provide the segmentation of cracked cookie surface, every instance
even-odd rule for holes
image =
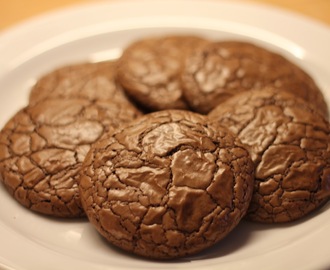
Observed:
[[[43,100],[34,105],[30,105],[21,110],[9,120],[0,133],[0,178],[7,189],[19,203],[36,212],[59,217],[78,217],[84,215],[80,200],[77,182],[81,165],[92,143],[99,139],[106,131],[110,131],[121,124],[129,121],[138,116],[139,112],[108,100],[91,101],[86,99],[54,99]]]
[[[121,86],[115,81],[117,61],[105,61],[104,62],[94,63],[82,63],[63,66],[52,71],[40,77],[35,85],[31,88],[29,99],[29,104],[35,104],[46,99],[63,98],[63,99],[72,98],[85,98],[92,101],[99,100],[111,100],[115,102],[119,102],[123,104],[123,106],[133,107],[126,96]]]
[[[103,236],[113,244],[126,250],[143,256],[160,259],[168,259],[192,254],[212,245],[227,235],[238,223],[245,214],[252,195],[254,175],[254,167],[247,151],[239,141],[225,128],[216,128],[207,124],[205,117],[188,111],[173,110],[150,113],[135,120],[114,132],[111,137],[101,140],[92,147],[84,160],[79,187],[83,206],[90,221]]]
[[[253,89],[261,89],[267,86],[274,87],[275,89],[288,91],[308,101],[328,119],[328,108],[322,93],[311,77],[303,70],[282,56],[250,43],[234,41],[223,41],[210,43],[200,46],[195,50],[191,51],[187,56],[181,76],[183,90],[183,94],[189,106],[196,111],[205,114],[209,112],[219,104],[232,96],[241,92]]]
[[[302,218],[328,201],[330,197],[330,125],[328,121],[308,105],[304,100],[296,98],[291,94],[272,89],[265,89],[241,93],[215,108],[209,115],[210,121],[215,122],[227,127],[240,138],[247,147],[256,166],[255,183],[254,192],[247,216],[250,220],[269,223],[287,222]]]
[[[182,67],[183,60],[188,51],[207,41],[199,37],[191,36],[167,36],[165,37],[143,39],[135,42],[125,49],[122,56],[119,60],[118,71],[118,80],[128,94],[134,100],[149,111],[154,111],[166,109],[189,109],[183,97],[179,74]]]

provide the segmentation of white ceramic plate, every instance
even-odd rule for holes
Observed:
[[[88,60],[95,61],[116,58],[120,55],[122,48],[135,39],[150,35],[172,33],[197,34],[214,39],[237,39],[250,41],[281,53],[298,64],[311,74],[323,90],[330,105],[330,31],[328,27],[297,15],[264,6],[249,4],[245,2],[221,1],[166,1],[101,2],[79,6],[36,18],[0,34],[0,122],[1,126],[21,107],[27,104],[27,96],[30,88],[39,76],[61,65]],[[168,262],[149,261],[126,254],[106,243],[86,220],[61,220],[49,218],[35,214],[22,207],[11,198],[1,184],[0,189],[0,269],[89,269],[240,269],[330,269],[329,247],[330,239],[330,202],[315,214],[301,221],[283,225],[262,225],[243,222],[224,240],[213,248],[195,256],[176,261]]]

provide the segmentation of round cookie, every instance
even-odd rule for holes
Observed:
[[[92,147],[84,162],[79,187],[83,206],[90,221],[103,236],[114,245],[136,254],[157,259],[170,259],[195,253],[214,244],[227,235],[238,223],[246,212],[252,195],[254,166],[247,151],[237,139],[226,128],[218,128],[208,125],[203,116],[188,111],[172,110],[164,110],[143,116],[114,132],[111,137],[101,140]]]
[[[226,126],[246,145],[256,166],[254,194],[246,217],[254,221],[269,223],[278,223],[296,220],[305,216],[328,201],[330,197],[330,123],[303,100],[295,97],[291,93],[270,89],[264,89],[245,92],[237,95],[216,107],[209,115],[210,121]]]
[[[116,73],[116,62],[112,61],[104,61],[106,62],[92,63],[82,63],[64,66],[56,69],[46,74],[40,78],[30,92],[29,101],[30,104],[34,104],[46,99],[57,98],[86,98],[89,100],[110,100],[125,104],[130,107],[132,107],[121,86],[115,81]]]
[[[198,112],[206,114],[219,104],[232,96],[241,92],[253,89],[261,89],[268,86],[281,90],[289,91],[295,95],[306,100],[315,106],[324,116],[328,118],[328,109],[322,93],[309,75],[300,68],[289,61],[280,55],[272,52],[260,47],[249,43],[236,41],[227,41],[225,42],[219,42],[209,43],[199,47],[187,55],[184,67],[181,75],[183,91],[184,96],[191,108]]]
[[[187,105],[182,95],[182,90],[179,77],[180,72],[185,54],[196,47],[206,42],[204,39],[193,36],[168,36],[138,40],[125,49],[122,56],[119,60],[118,69],[118,80],[125,90],[128,95],[143,107],[150,111],[154,111],[166,109],[188,109]]]
[[[140,112],[110,101],[92,101],[85,99],[48,99],[26,107],[20,111],[8,121],[0,133],[0,179],[8,190],[19,203],[34,211],[48,215],[59,217],[79,217],[85,215],[81,205],[77,182],[81,165],[92,143],[98,140],[106,131],[110,131],[125,122],[132,121]]]

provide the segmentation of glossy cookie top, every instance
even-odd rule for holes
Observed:
[[[184,96],[191,108],[200,113],[208,113],[220,103],[234,95],[248,90],[259,89],[269,86],[279,90],[284,90],[302,98],[309,102],[326,117],[328,117],[328,109],[322,93],[310,76],[300,68],[282,56],[270,51],[250,43],[235,41],[221,41],[217,42],[211,42],[197,48],[189,53],[186,57],[184,66],[181,77]]]
[[[61,98],[65,99],[70,98],[85,98],[92,101],[95,100],[110,100],[122,103],[129,107],[133,106],[128,100],[121,86],[115,80],[117,69],[117,63],[114,61],[104,61],[106,62],[92,63],[82,63],[67,65],[57,68],[39,78],[36,83],[32,88],[30,92],[29,101],[30,104],[34,104],[46,99]]]
[[[254,195],[247,215],[251,220],[270,223],[275,222],[285,222],[298,219],[318,208],[330,199],[330,124],[324,117],[302,99],[297,98],[286,92],[271,89],[267,89],[250,91],[237,95],[215,108],[209,115],[211,121],[227,127],[240,138],[249,151],[256,167]]]
[[[117,246],[140,255],[160,259],[169,259],[195,253],[219,241],[235,227],[246,212],[252,195],[254,167],[248,153],[242,145],[227,129],[209,126],[203,116],[186,111],[175,111],[153,112],[140,118],[113,133],[111,137],[100,141],[92,147],[84,162],[79,186],[84,208],[89,219],[103,236]]]
[[[124,88],[130,97],[143,107],[150,111],[154,111],[166,109],[187,109],[188,107],[182,95],[182,89],[179,75],[185,54],[191,50],[207,41],[199,37],[191,36],[166,36],[164,37],[146,38],[133,43],[125,49],[122,56],[119,60],[118,71],[118,81]]]
[[[124,122],[136,117],[136,111],[130,111],[118,104],[110,101],[100,101],[96,102],[85,99],[48,99],[34,105],[30,105],[21,110],[9,120],[0,133],[0,170],[1,180],[12,195],[23,205],[35,211],[49,215],[63,217],[75,217],[84,215],[79,196],[77,183],[81,164],[92,143],[99,139],[105,132],[110,131]]]

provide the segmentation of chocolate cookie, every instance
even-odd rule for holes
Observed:
[[[39,79],[36,84],[31,90],[29,100],[30,105],[46,99],[57,98],[86,98],[89,100],[110,100],[125,104],[130,107],[134,106],[129,101],[119,84],[115,82],[116,72],[116,62],[110,61],[95,63],[82,63],[64,66],[46,74]]]
[[[202,113],[207,113],[220,103],[232,96],[241,92],[253,89],[261,89],[266,86],[270,86],[276,89],[288,91],[306,100],[315,106],[324,116],[328,118],[328,109],[322,93],[309,75],[297,66],[280,55],[249,43],[233,41],[209,43],[201,46],[187,55],[184,68],[181,75],[184,95],[189,105],[196,111]]]
[[[90,221],[103,236],[113,244],[125,250],[144,256],[159,259],[168,259],[192,254],[210,246],[224,237],[236,226],[247,210],[253,187],[253,165],[248,153],[239,141],[225,128],[216,128],[207,124],[203,116],[187,111],[174,110],[170,111],[166,110],[145,115],[113,133],[111,137],[100,141],[92,147],[83,164],[82,175],[79,186],[83,206]]]
[[[92,143],[99,139],[105,131],[110,131],[124,122],[128,122],[137,116],[139,112],[109,101],[92,101],[85,99],[48,99],[27,107],[18,112],[5,126],[0,133],[0,179],[18,202],[34,211],[49,215],[60,217],[78,217],[84,215],[80,200],[77,183],[80,168],[86,154],[89,150]]]
[[[295,97],[289,93],[272,89],[250,91],[236,95],[214,109],[209,115],[211,121],[228,127],[233,133],[237,135],[247,147],[256,166],[256,177],[253,197],[248,212],[247,217],[252,220],[261,222],[272,223],[286,222],[296,220],[305,216],[328,201],[330,197],[330,123],[303,100]]]
[[[182,96],[182,92],[179,75],[184,56],[187,52],[206,41],[201,38],[193,36],[167,36],[156,38],[144,39],[137,41],[124,50],[123,54],[119,61],[118,70],[118,80],[122,85],[128,94],[139,104],[151,111],[167,109],[188,109],[187,105]]]

